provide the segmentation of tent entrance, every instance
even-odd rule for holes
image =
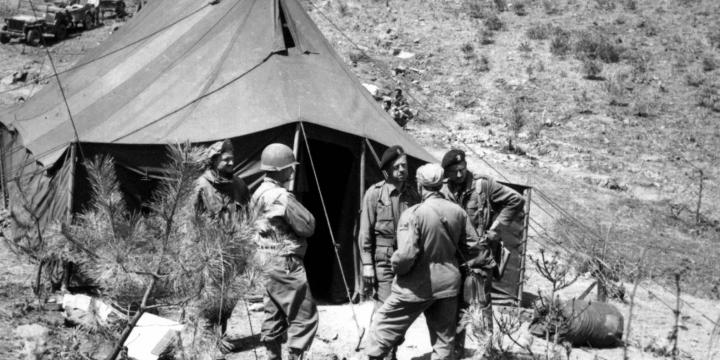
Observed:
[[[359,185],[357,160],[352,151],[346,147],[336,144],[310,138],[308,141],[328,215],[348,283],[353,292],[354,270],[353,247],[354,243],[353,228],[357,213],[351,209],[357,209],[359,202],[357,191]],[[301,164],[298,168],[296,194],[317,220],[315,234],[308,239],[308,248],[305,258],[308,279],[313,296],[320,301],[335,303],[347,301],[343,280],[333,246],[319,193],[305,145],[300,144],[299,159]]]

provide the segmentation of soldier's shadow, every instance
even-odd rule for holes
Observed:
[[[427,354],[423,354],[423,355],[411,358],[411,360],[430,360],[431,358],[431,353],[425,353]]]

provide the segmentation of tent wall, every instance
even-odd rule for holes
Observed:
[[[1,164],[3,195],[6,200],[5,204],[20,227],[15,229],[15,236],[20,236],[28,232],[35,233],[38,228],[42,229],[55,220],[66,220],[70,212],[74,161],[73,145],[67,146],[61,159],[51,167],[47,168],[40,166],[35,160],[34,156],[23,147],[21,136],[16,132],[0,125],[0,151],[3,155]]]
[[[500,279],[493,282],[492,297],[494,303],[504,305],[516,305],[520,303],[523,288],[525,271],[525,262],[527,239],[527,227],[529,216],[531,188],[520,185],[501,182],[502,184],[515,190],[522,195],[525,200],[525,207],[523,216],[516,219],[511,225],[500,233],[504,245],[510,252],[510,256],[507,263],[504,274]]]

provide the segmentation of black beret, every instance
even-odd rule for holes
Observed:
[[[457,149],[452,149],[446,153],[443,157],[441,165],[445,169],[451,166],[465,162],[465,152],[461,150]]]
[[[405,154],[404,150],[400,145],[396,145],[390,147],[386,149],[382,156],[380,163],[380,168],[385,169],[387,165],[393,162],[399,157]]]

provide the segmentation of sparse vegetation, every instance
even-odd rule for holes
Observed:
[[[525,34],[529,39],[536,40],[543,40],[547,39],[552,35],[557,32],[561,31],[556,27],[549,23],[543,24],[537,24],[533,25],[526,30]]]
[[[616,7],[616,1],[618,0],[595,0],[596,6],[599,10],[607,11],[611,11],[615,9]]]
[[[544,12],[548,15],[557,15],[561,13],[562,11],[560,5],[558,4],[558,0],[543,0],[542,3],[544,10]]]
[[[522,41],[518,47],[518,50],[522,52],[528,53],[532,51],[532,48],[528,42],[524,41],[523,42]]]
[[[477,58],[475,65],[475,71],[480,72],[488,72],[490,69],[490,62],[487,56],[484,54]]]
[[[720,79],[716,76],[709,81],[704,84],[701,88],[698,95],[698,104],[703,107],[705,107],[716,112],[720,112]]]
[[[487,29],[494,31],[499,31],[503,29],[504,25],[500,19],[496,14],[492,14],[484,19],[484,24]]]
[[[528,14],[527,5],[522,1],[518,1],[514,3],[513,4],[513,9],[514,13],[518,16],[525,16]]]
[[[478,40],[481,45],[489,45],[494,43],[494,32],[491,30],[485,27],[483,27],[479,32],[478,36]]]
[[[686,84],[693,87],[698,87],[702,85],[706,78],[706,74],[698,67],[694,66],[689,68],[685,76]]]
[[[565,31],[559,30],[561,31],[556,31],[554,35],[550,44],[550,50],[553,55],[557,56],[562,57],[568,54],[571,49],[571,38],[569,33]]]
[[[602,64],[598,61],[590,59],[585,59],[583,62],[583,72],[586,79],[592,80],[596,80],[600,79],[600,76],[602,72]]]
[[[712,53],[708,53],[704,55],[702,61],[702,65],[703,71],[708,72],[714,71],[719,67],[718,60]]]
[[[577,34],[577,40],[574,45],[573,49],[577,58],[582,59],[582,58],[599,59],[607,63],[617,63],[620,59],[620,54],[622,50],[619,47],[615,46],[604,36],[595,31],[589,31],[582,31]]]

